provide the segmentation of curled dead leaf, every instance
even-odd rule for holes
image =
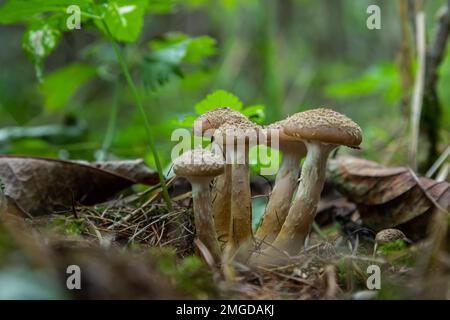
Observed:
[[[431,212],[437,207],[447,210],[450,206],[450,184],[444,181],[440,182],[424,177],[417,177],[413,171],[406,167],[388,168],[371,161],[346,156],[331,160],[328,168],[329,178],[337,190],[350,201],[355,203],[364,223],[375,230],[408,224],[415,229],[425,229]]]
[[[43,158],[11,156],[0,156],[0,179],[5,186],[4,194],[16,202],[18,206],[31,215],[41,215],[51,213],[69,208],[76,204],[90,205],[105,201],[121,191],[137,183],[145,183],[150,184],[158,182],[153,172],[149,169],[143,170],[143,162],[131,162],[107,163],[93,166],[86,162],[67,161]],[[131,170],[133,163],[141,169],[139,174]]]

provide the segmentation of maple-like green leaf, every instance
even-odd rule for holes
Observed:
[[[201,114],[219,107],[228,107],[240,111],[243,106],[242,100],[241,102],[238,97],[224,90],[218,90],[210,94],[196,105],[195,104],[195,109],[198,114]]]

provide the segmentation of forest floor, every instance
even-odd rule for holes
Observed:
[[[65,286],[67,265],[79,265],[83,273],[83,290],[68,292],[60,289],[59,298],[135,298],[158,299],[162,298],[223,299],[376,299],[448,298],[449,275],[439,265],[433,266],[432,258],[428,253],[433,247],[427,239],[408,245],[398,242],[381,247],[374,252],[373,234],[365,232],[348,232],[348,220],[345,225],[327,217],[326,211],[320,215],[303,251],[283,266],[256,266],[230,260],[224,262],[220,268],[207,263],[194,242],[195,232],[192,217],[191,196],[189,191],[183,190],[173,197],[175,205],[174,212],[167,212],[158,195],[145,193],[135,194],[93,207],[77,206],[66,212],[24,220],[11,215],[4,215],[0,226],[2,238],[0,256],[5,256],[7,251],[15,250],[23,256],[28,268],[44,270],[53,278],[57,287]],[[378,284],[373,276],[377,271],[372,268],[379,268],[381,278]],[[354,225],[358,225],[358,216],[353,214]],[[326,197],[319,207],[326,208]]]

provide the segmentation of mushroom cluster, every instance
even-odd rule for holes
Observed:
[[[302,247],[314,220],[325,178],[327,160],[331,151],[341,145],[358,148],[362,140],[361,128],[349,118],[331,109],[321,108],[297,113],[283,120],[262,128],[237,111],[227,108],[218,108],[208,112],[197,119],[194,125],[194,134],[212,138],[213,152],[202,149],[196,149],[183,155],[174,162],[174,170],[177,175],[187,177],[192,184],[194,205],[194,214],[198,238],[211,252],[217,262],[220,258],[220,252],[225,243],[234,251],[256,239],[263,250],[251,258],[257,263],[276,262],[298,253]],[[278,148],[282,156],[282,162],[260,226],[254,236],[252,229],[252,217],[248,154],[250,146],[265,142],[269,147]],[[210,182],[215,178],[212,197],[210,197]],[[299,180],[300,160],[305,157],[304,161]]]

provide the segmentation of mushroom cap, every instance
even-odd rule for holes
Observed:
[[[256,142],[259,141],[260,135],[265,134],[260,126],[253,123],[254,122],[240,121],[242,122],[227,123],[229,122],[223,123],[219,128],[215,130],[214,135],[214,139],[217,141],[222,141],[225,145],[230,143],[235,144],[236,140],[238,141],[242,139],[247,143],[252,139]]]
[[[173,169],[176,175],[186,177],[212,177],[220,175],[224,172],[224,160],[222,156],[205,149],[194,149],[184,153],[173,162]]]
[[[201,128],[202,135],[206,131],[212,129],[217,129],[225,123],[233,124],[237,124],[245,122],[251,123],[251,120],[239,112],[228,107],[220,107],[209,111],[200,116],[194,123],[194,128]]]
[[[304,140],[310,140],[333,144],[344,145],[355,148],[358,148],[362,140],[362,132],[359,126],[349,118],[342,114],[330,109],[324,108],[319,108],[297,113],[286,119],[282,125],[285,134],[291,136]]]
[[[268,125],[263,129],[266,136],[269,141],[272,139],[272,134],[274,130],[277,130],[280,141],[300,141],[302,140],[298,138],[291,135],[287,135],[284,131],[284,126],[290,118],[286,118],[286,119],[278,121]]]
[[[402,231],[397,229],[391,228],[390,229],[386,229],[379,231],[376,235],[375,240],[378,244],[382,244],[395,241],[398,240],[403,240],[407,241],[408,239]]]

